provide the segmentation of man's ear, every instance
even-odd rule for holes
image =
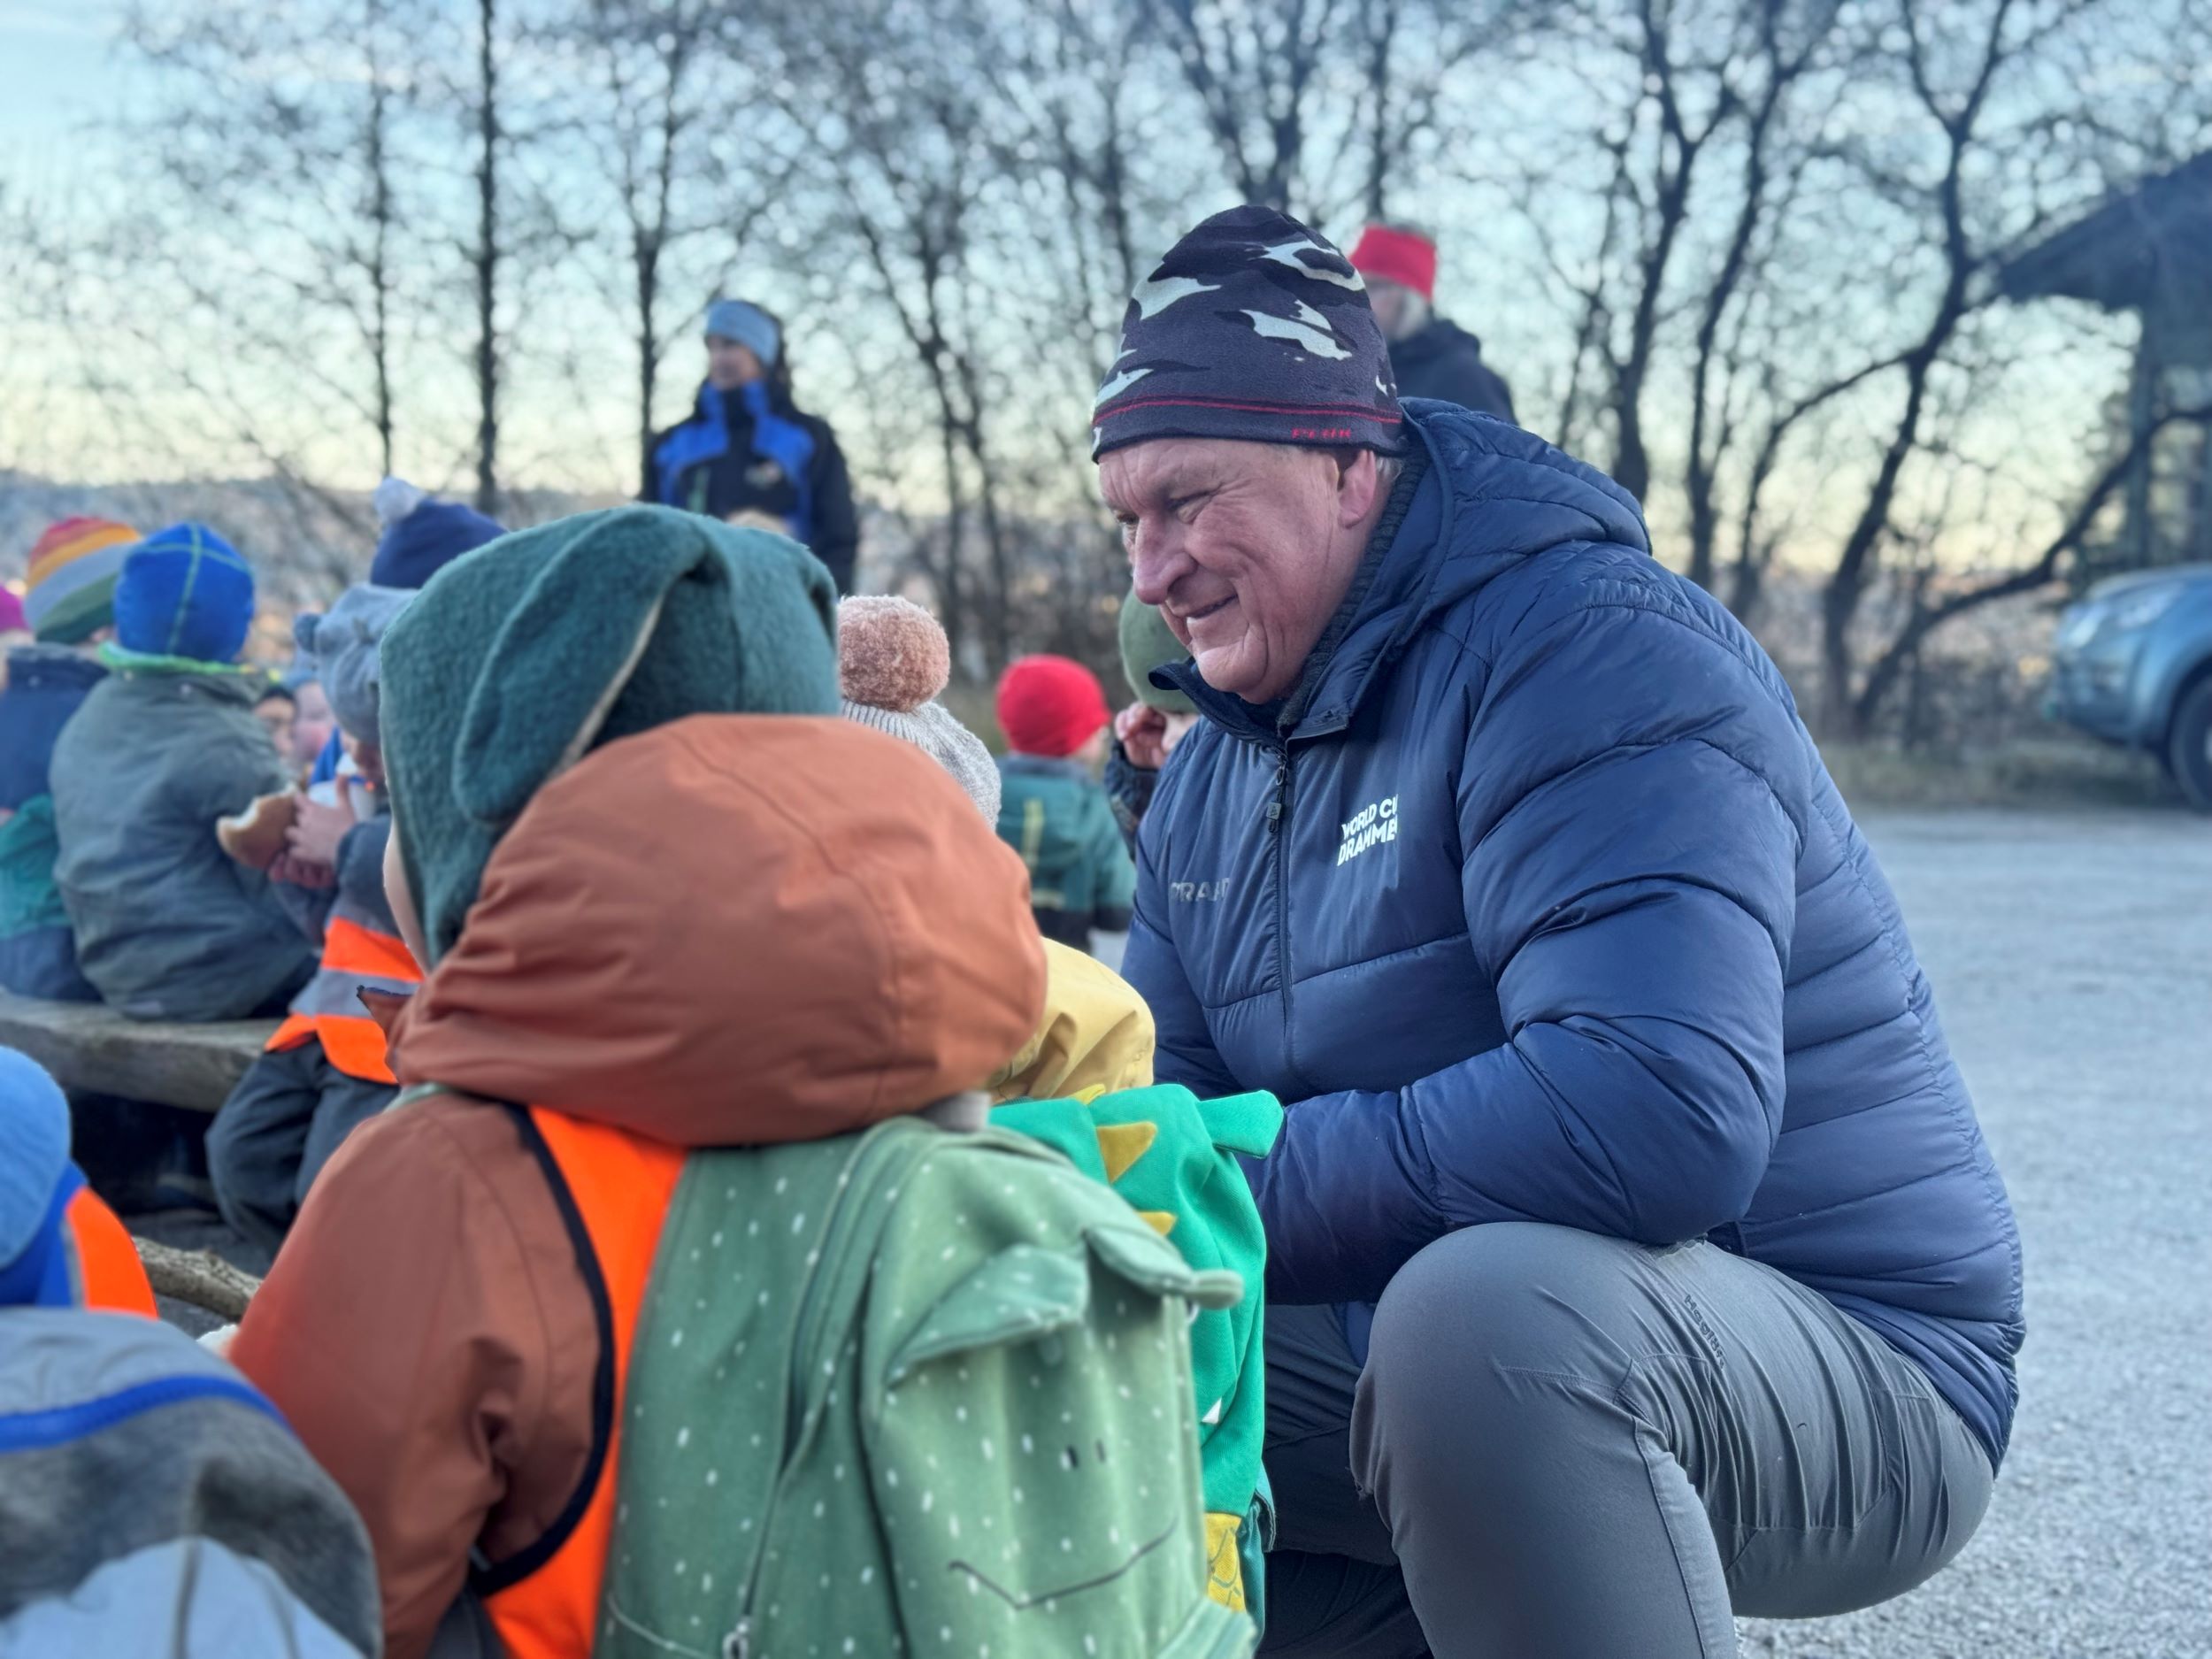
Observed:
[[[1331,450],[1338,470],[1337,488],[1340,527],[1348,528],[1361,522],[1377,506],[1382,489],[1376,452],[1365,448]]]

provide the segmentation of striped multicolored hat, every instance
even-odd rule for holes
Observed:
[[[141,539],[138,532],[122,523],[93,517],[72,517],[50,526],[39,539],[31,555],[24,598],[25,614],[38,641],[61,644],[79,644],[113,622],[112,595],[126,557]]]

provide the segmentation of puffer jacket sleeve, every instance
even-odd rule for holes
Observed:
[[[1290,1302],[1374,1299],[1409,1257],[1446,1232],[1501,1219],[1540,1221],[1654,1244],[1690,1240],[1742,1216],[1770,1157],[1783,1109],[1783,993],[1794,915],[1795,869],[1810,783],[1786,693],[1712,622],[1642,589],[1617,603],[1578,603],[1563,617],[1532,611],[1501,648],[1483,686],[1458,781],[1463,900],[1474,952],[1496,988],[1507,1042],[1396,1090],[1323,1094],[1294,1108],[1274,1156],[1251,1170],[1270,1237],[1270,1296]]]
[[[1113,815],[1128,852],[1134,856],[1139,830],[1151,801],[1159,776],[1158,770],[1136,766],[1129,758],[1118,738],[1113,741],[1104,770],[1103,783]]]
[[[1093,872],[1094,926],[1107,931],[1122,931],[1130,926],[1135,879],[1134,864],[1117,823],[1110,799],[1102,789],[1086,789],[1084,808],[1086,857]]]
[[[1157,1033],[1154,1067],[1156,1082],[1182,1084],[1203,1099],[1241,1093],[1214,1047],[1205,1013],[1165,927],[1164,912],[1166,897],[1152,838],[1171,813],[1164,812],[1148,818],[1138,837],[1134,896],[1121,976],[1140,990],[1152,1014]],[[1167,793],[1174,786],[1164,782],[1159,804],[1171,804]]]

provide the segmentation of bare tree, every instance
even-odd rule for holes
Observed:
[[[495,517],[501,507],[498,472],[500,343],[496,310],[503,247],[500,226],[499,168],[502,147],[498,77],[500,59],[496,0],[476,0],[477,82],[472,94],[476,152],[474,175],[478,228],[467,257],[473,280],[477,331],[473,362],[478,409],[475,500],[478,511]]]
[[[696,319],[710,295],[731,277],[791,179],[787,128],[763,92],[771,74],[760,48],[757,13],[716,0],[581,0],[534,31],[534,41],[560,61],[558,107],[541,122],[541,137],[567,142],[576,174],[595,186],[587,199],[562,214],[561,245],[608,275],[609,298],[624,312],[634,357],[635,427],[643,488],[651,489],[650,457],[666,354],[682,323]],[[736,109],[749,112],[741,127],[726,119]]]
[[[933,411],[944,517],[943,534],[916,541],[957,659],[977,622],[987,663],[994,667],[1008,655],[1006,578],[1010,559],[987,430],[988,414],[962,294],[971,282],[972,230],[990,160],[978,102],[988,82],[968,73],[957,40],[978,41],[987,23],[979,11],[953,22],[941,16],[926,27],[886,0],[868,0],[841,13],[795,16],[787,22],[781,42],[791,73],[786,114],[809,134],[818,188],[828,205],[820,230],[840,262],[850,258],[905,347]],[[978,595],[968,592],[969,543],[979,529],[988,571]]]
[[[1242,199],[1290,211],[1299,206],[1311,184],[1308,150],[1325,70],[1351,43],[1347,26],[1352,0],[1142,0],[1155,27],[1199,104],[1207,130],[1219,153],[1232,185]]]
[[[1917,663],[1921,648],[1932,634],[1950,622],[1988,605],[2047,588],[2062,578],[2066,560],[2079,556],[2099,518],[2120,490],[2140,458],[2169,426],[2190,423],[2212,434],[2212,405],[2162,410],[2093,478],[2060,527],[2032,558],[2014,571],[1961,585],[1936,598],[1927,581],[1914,583],[1905,619],[1870,664],[1855,698],[1855,712],[1861,729],[1869,727],[1903,674]]]
[[[1355,0],[1342,49],[1356,73],[1356,136],[1361,165],[1357,207],[1369,222],[1388,222],[1423,176],[1418,151],[1424,141],[1437,139],[1447,122],[1443,109],[1448,94],[1495,72],[1508,47],[1538,25],[1547,9],[1534,0]]]
[[[221,328],[228,354],[283,368],[287,386],[306,384],[369,426],[383,470],[392,469],[398,423],[396,359],[404,264],[399,127],[413,81],[404,43],[412,23],[404,0],[336,0],[325,10],[289,10],[280,18],[232,0],[189,6],[141,5],[127,16],[124,42],[155,73],[166,93],[148,117],[139,150],[151,161],[150,185],[110,223],[107,252],[154,261]],[[325,333],[344,342],[336,355],[304,347]]]

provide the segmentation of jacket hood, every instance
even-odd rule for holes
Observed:
[[[11,687],[40,688],[58,687],[88,690],[105,676],[108,671],[98,662],[71,647],[40,643],[16,646],[8,651],[6,684]]]
[[[603,746],[541,790],[493,854],[460,936],[392,1026],[398,1079],[561,1110],[683,1146],[785,1142],[838,1134],[980,1086],[1030,1038],[1042,1009],[1046,972],[1024,869],[943,770],[913,746],[833,717],[696,716]]]
[[[1411,399],[1403,404],[1413,444],[1408,468],[1367,557],[1338,618],[1325,633],[1320,675],[1302,704],[1294,738],[1342,729],[1379,670],[1393,661],[1424,625],[1530,557],[1567,546],[1605,542],[1650,553],[1649,537],[1635,499],[1611,479],[1517,426],[1434,400]],[[1183,688],[1215,721],[1248,736],[1272,737],[1275,729],[1263,710],[1206,687],[1192,662],[1155,670],[1154,680]]]

